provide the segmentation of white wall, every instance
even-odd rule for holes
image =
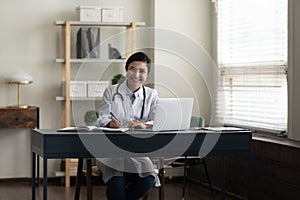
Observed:
[[[170,97],[174,96],[183,97],[195,97],[194,110],[194,115],[201,115],[205,117],[207,123],[210,123],[211,105],[210,95],[208,89],[208,84],[211,80],[209,76],[213,64],[210,59],[212,34],[211,13],[211,0],[190,0],[186,1],[180,0],[155,0],[155,60],[156,64],[155,69],[155,83],[161,97]]]
[[[124,11],[124,21],[145,21],[148,26],[152,26],[153,20],[153,10],[152,1],[146,0],[74,0],[70,1],[52,0],[48,1],[28,0],[23,3],[17,0],[1,1],[0,16],[1,29],[0,45],[0,78],[9,73],[18,70],[22,70],[33,76],[34,80],[33,84],[21,86],[21,103],[40,107],[40,128],[56,128],[60,127],[60,103],[54,100],[55,96],[60,95],[60,64],[55,63],[54,60],[59,54],[59,46],[60,27],[53,26],[56,20],[77,20],[75,9],[78,5],[88,5],[106,7],[123,7]],[[2,129],[0,132],[0,160],[2,161],[0,165],[0,178],[23,177],[31,177],[30,160],[30,132],[25,129],[11,129],[13,130]],[[4,106],[17,104],[17,97],[16,86],[8,85],[0,82],[0,106]],[[49,176],[53,176],[53,169],[59,169],[59,161],[53,160],[49,165]]]
[[[31,156],[30,147],[30,129],[18,129],[17,131],[14,129],[5,129],[0,131],[0,149],[1,147],[0,156],[1,161],[0,166],[0,178],[16,178],[21,177],[21,178],[30,176],[30,169],[31,163],[30,154]]]

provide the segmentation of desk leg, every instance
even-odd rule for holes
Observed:
[[[43,200],[47,200],[47,158],[44,157],[43,162],[44,160],[43,165]]]
[[[83,171],[82,173],[83,163],[83,158],[79,158],[78,161],[77,171],[76,182],[75,193],[74,200],[79,200],[80,196],[80,192],[82,179],[83,174],[82,176]]]
[[[222,156],[221,166],[222,170],[222,174],[221,178],[222,176],[221,185],[221,199],[224,200],[225,200],[226,183],[226,163],[225,156]]]
[[[39,176],[40,161],[38,160],[40,160],[38,154],[37,156],[36,160],[37,158],[36,164],[37,162],[36,174],[37,172],[37,180],[36,183],[37,181],[37,186],[39,186],[40,177]]]
[[[252,198],[252,187],[253,181],[252,179],[253,175],[252,177],[253,164],[253,160],[252,153],[250,153],[250,155],[248,157],[248,190],[247,197],[248,195],[248,200],[251,200]]]
[[[88,158],[86,159],[87,167],[87,200],[91,200],[93,199],[92,190],[92,165],[91,161],[92,162],[90,158]]]
[[[35,185],[36,179],[35,175],[36,171],[36,155],[33,151],[32,153],[32,182],[31,180],[32,188],[32,200],[35,200],[35,187],[36,183]]]

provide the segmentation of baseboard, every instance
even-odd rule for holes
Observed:
[[[31,178],[0,178],[0,183],[10,183],[23,182],[21,183],[27,182],[31,184]],[[52,177],[48,178],[48,183],[57,183],[61,182],[61,177]],[[42,182],[42,180],[44,179],[40,178],[40,182]]]
[[[17,182],[26,182],[30,183],[31,182],[31,178],[0,178],[0,183],[4,183]]]

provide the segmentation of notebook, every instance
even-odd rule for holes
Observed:
[[[186,130],[190,128],[190,124],[192,112],[193,104],[193,98],[162,98],[158,99],[154,116],[154,120],[153,125],[151,129],[144,129],[146,132],[147,130],[154,131],[161,131],[182,130]]]

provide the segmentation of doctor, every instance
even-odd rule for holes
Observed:
[[[141,52],[137,52],[130,56],[127,61],[125,66],[126,74],[126,80],[122,83],[108,87],[104,92],[103,99],[100,106],[99,119],[99,125],[114,128],[126,127],[133,128],[145,128],[148,126],[146,122],[152,119],[157,99],[158,98],[157,91],[143,85],[147,78],[150,70],[151,59],[145,54]],[[154,184],[157,186],[161,185],[155,172],[151,160],[147,157],[134,158],[115,158],[97,159],[97,163],[103,174],[103,179],[107,186],[106,190],[107,200],[137,200],[144,196]],[[129,179],[131,183],[127,183]]]

